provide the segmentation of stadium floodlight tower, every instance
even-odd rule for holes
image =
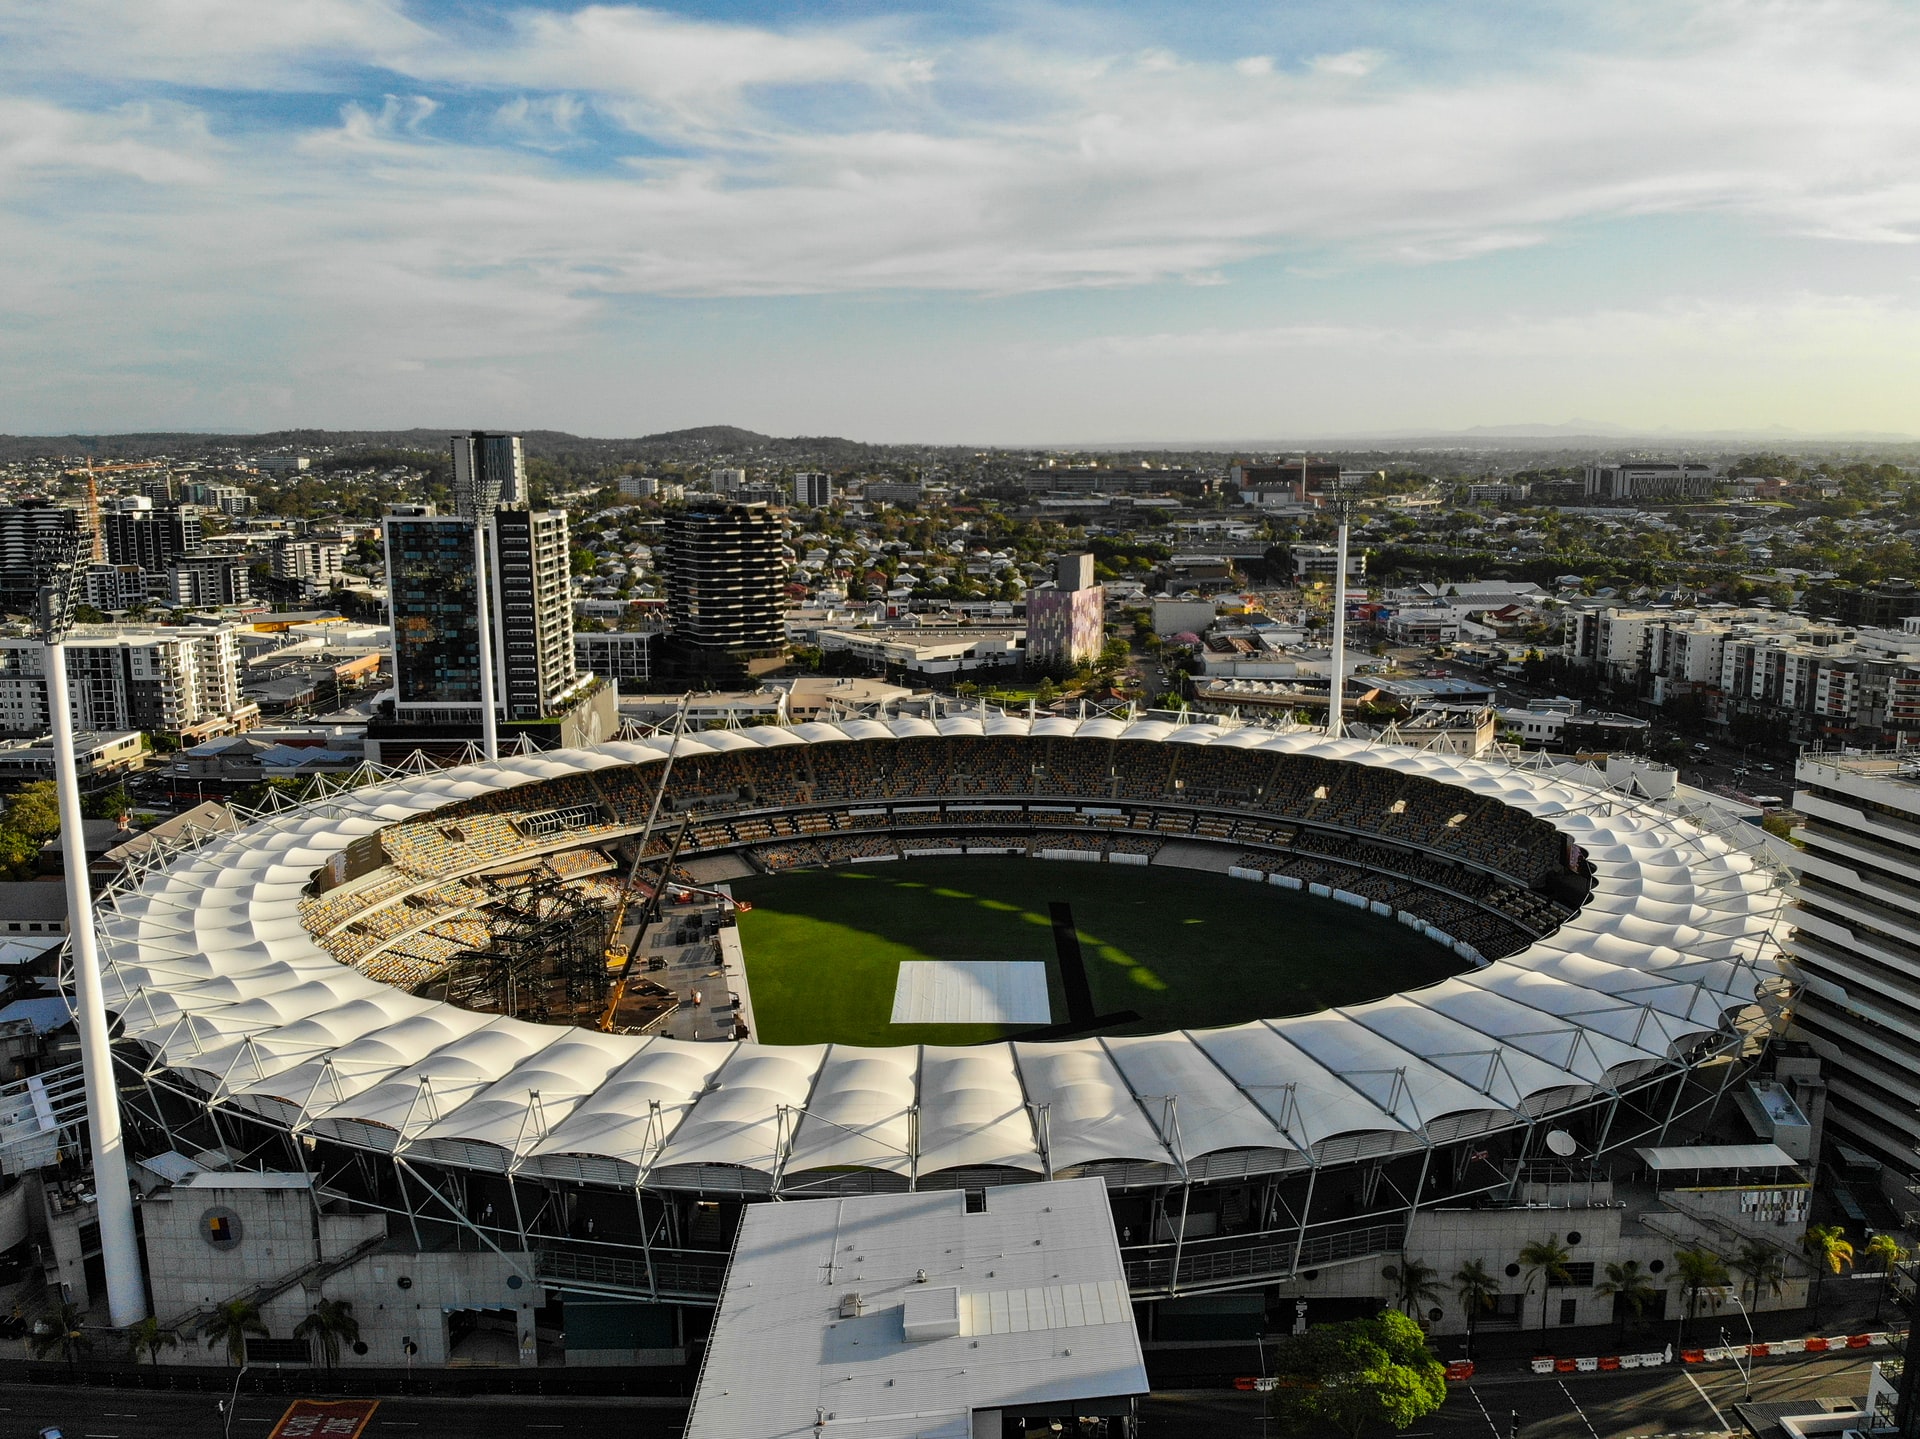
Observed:
[[[1329,682],[1329,705],[1326,732],[1329,738],[1340,738],[1343,732],[1342,702],[1344,685],[1347,570],[1349,547],[1350,506],[1347,501],[1341,500],[1336,551]]]
[[[453,490],[457,514],[474,524],[475,567],[474,582],[478,645],[480,653],[480,703],[484,757],[495,762],[500,757],[496,709],[494,655],[491,629],[489,568],[487,562],[487,533],[502,495],[503,479],[501,466],[489,462],[486,442],[489,437],[477,432],[470,436],[456,436],[452,438]],[[518,444],[516,437],[513,448],[517,458]]]
[[[75,754],[64,641],[69,633],[83,572],[79,557],[84,546],[90,553],[91,538],[76,532],[43,536],[36,552],[36,578],[39,584],[38,631],[43,642],[68,912],[68,935],[92,1149],[94,1187],[111,1323],[123,1329],[147,1316],[143,1278],[135,1229],[120,1107],[96,939]]]

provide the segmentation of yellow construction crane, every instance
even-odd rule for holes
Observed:
[[[621,971],[610,990],[608,1000],[597,1027],[602,1032],[612,1032],[615,1017],[626,990],[635,957],[658,904],[664,886],[670,881],[673,863],[678,853],[691,815],[684,817],[663,865],[643,914],[635,945],[625,949],[620,942],[626,914],[668,787],[681,736],[685,730],[686,700],[681,701],[674,734],[658,786],[652,800],[649,813],[638,840],[634,859],[614,912],[603,958],[609,970],[618,962]]]

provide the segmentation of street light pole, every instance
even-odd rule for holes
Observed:
[[[91,1142],[94,1187],[111,1323],[122,1329],[147,1316],[141,1261],[135,1230],[121,1114],[98,953],[77,774],[64,641],[72,622],[82,537],[76,534],[53,538],[36,558],[41,583],[39,627],[47,673],[49,721],[55,753],[55,772],[68,912],[67,928]]]

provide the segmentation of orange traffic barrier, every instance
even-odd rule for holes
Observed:
[[[1756,1343],[1749,1346],[1749,1357],[1769,1357],[1771,1351],[1769,1345],[1764,1343]]]
[[[1571,1373],[1576,1371],[1578,1360],[1571,1358],[1561,1358],[1556,1361],[1556,1371],[1562,1373]]]
[[[1848,1337],[1846,1346],[1850,1349],[1869,1347],[1872,1342],[1872,1336],[1868,1334],[1856,1334]]]
[[[1616,1356],[1601,1356],[1598,1361],[1600,1370],[1609,1372],[1618,1370],[1620,1366],[1620,1359]]]
[[[1829,1339],[1822,1337],[1809,1337],[1804,1344],[1805,1352],[1814,1353],[1826,1352],[1830,1349]]]
[[[1474,1375],[1476,1367],[1472,1360],[1460,1360],[1448,1363],[1445,1372],[1445,1379],[1452,1381],[1456,1381],[1469,1379]]]
[[[1704,1351],[1700,1349],[1681,1350],[1680,1356],[1685,1363],[1692,1364],[1704,1363],[1705,1358]]]

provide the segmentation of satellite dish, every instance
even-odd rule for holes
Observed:
[[[1560,1157],[1570,1157],[1578,1153],[1578,1145],[1573,1136],[1566,1131],[1557,1129],[1549,1132],[1545,1140],[1546,1147],[1554,1155]]]

